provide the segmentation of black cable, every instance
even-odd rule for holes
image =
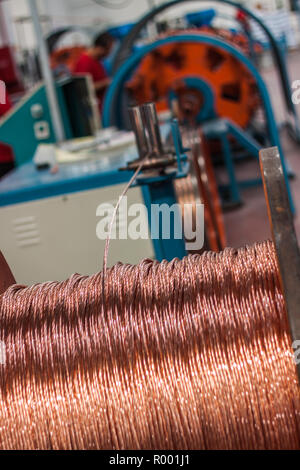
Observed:
[[[119,2],[113,2],[106,0],[93,0],[95,3],[106,8],[115,9],[123,8],[128,6],[133,0],[123,0]]]

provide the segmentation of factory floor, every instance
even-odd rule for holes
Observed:
[[[237,209],[226,212],[224,216],[227,239],[227,246],[238,247],[247,244],[251,244],[257,241],[261,241],[271,237],[264,194],[262,187],[252,187],[242,191],[243,205]],[[295,224],[298,240],[300,244],[300,145],[297,145],[288,135],[284,129],[280,134],[284,155],[290,167],[295,174],[295,178],[290,181],[295,207],[296,206]],[[285,120],[285,114],[279,82],[277,75],[273,67],[261,71],[270,92],[277,122],[281,122]],[[246,161],[238,164],[236,169],[237,175],[240,179],[245,179],[260,174],[257,161]],[[291,82],[300,78],[300,50],[290,53],[287,59]],[[295,106],[300,117],[300,104]]]

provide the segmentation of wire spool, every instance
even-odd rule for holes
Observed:
[[[194,128],[188,130],[192,151],[192,171],[195,175],[198,187],[198,191],[204,204],[204,210],[206,234],[210,249],[214,251],[219,251],[225,248],[226,242],[225,228],[221,203],[215,174],[211,159],[209,147],[202,134],[201,130]]]
[[[174,183],[177,199],[182,208],[182,214],[187,210],[192,211],[193,226],[196,227],[196,204],[200,203],[204,204],[204,229],[205,233],[204,246],[205,250],[219,251],[225,248],[226,242],[225,228],[221,204],[217,186],[216,178],[210,156],[208,147],[199,129],[194,128],[182,128],[182,134],[184,145],[192,149],[189,153],[190,167],[189,175],[185,178],[175,179]],[[189,254],[197,251],[192,251],[188,250]]]
[[[50,282],[29,287],[13,285],[0,297],[0,339],[5,346],[6,360],[0,367],[0,448],[6,449],[296,449],[300,447],[300,395],[287,319],[273,244],[265,242],[237,250],[227,249],[219,253],[207,252],[202,255],[189,255],[182,260],[174,259],[171,263],[145,260],[136,266],[118,264],[105,272],[89,277],[74,275],[65,282]]]
[[[174,180],[174,187],[178,204],[181,206],[182,220],[183,228],[184,226],[184,216],[189,210],[189,220],[192,220],[194,229],[195,231],[196,223],[196,204],[202,202],[198,195],[197,186],[196,182],[191,175],[186,176],[186,177]],[[189,250],[185,250],[189,253],[196,253],[202,250],[197,250],[193,251]],[[188,241],[193,241],[192,239]]]
[[[155,101],[158,111],[164,111],[169,108],[168,98],[171,91],[175,90],[178,97],[179,109],[181,118],[185,117],[184,105],[192,98],[195,115],[203,108],[209,108],[204,119],[211,118],[211,113],[221,117],[230,119],[241,127],[246,128],[257,110],[260,103],[260,99],[255,80],[242,63],[225,51],[206,44],[192,43],[181,43],[175,44],[166,44],[159,47],[145,56],[131,78],[127,83],[126,87],[137,104],[149,101]],[[188,77],[193,78],[197,77],[209,87],[213,98],[209,98],[192,85],[185,83]],[[213,103],[208,103],[209,99],[213,99]],[[193,31],[193,35],[197,36],[197,32]]]

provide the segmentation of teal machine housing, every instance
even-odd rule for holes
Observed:
[[[103,247],[103,239],[97,241],[96,230],[98,205],[109,202],[114,205],[133,174],[134,168],[130,167],[137,161],[139,157],[136,147],[133,147],[111,158],[100,155],[97,158],[60,165],[58,172],[51,172],[51,168],[38,169],[32,160],[24,163],[5,176],[0,182],[0,215],[3,225],[0,235],[1,248],[13,271],[18,282],[25,283],[42,282],[53,279],[64,279],[77,270],[83,274],[91,274],[101,268],[101,251]],[[152,220],[151,213],[152,204],[172,206],[177,203],[177,196],[173,184],[175,179],[186,177],[189,171],[189,163],[180,139],[178,125],[174,124],[164,126],[163,132],[166,142],[171,132],[174,145],[168,146],[167,154],[162,155],[162,164],[168,157],[168,170],[140,174],[128,192],[128,204],[143,203],[147,210],[145,220],[151,232],[156,220]],[[124,260],[119,258],[113,261],[136,262],[136,256],[141,254],[140,260],[145,257],[151,257],[160,261],[165,259],[170,261],[176,257],[181,258],[187,254],[184,236],[178,237],[172,223],[168,239],[161,236],[161,230],[156,230],[157,238],[149,236],[147,240],[126,239],[111,241],[122,245],[113,245],[114,256],[124,256]],[[133,259],[127,257],[132,254]]]
[[[45,86],[42,82],[35,86],[33,90],[26,95],[15,107],[0,120],[0,141],[10,146],[13,150],[16,167],[30,161],[33,157],[36,149],[39,144],[47,144],[56,142]],[[63,123],[66,139],[91,135],[100,127],[100,117],[97,109],[93,104],[95,100],[88,76],[79,76],[61,80],[56,82],[57,99]]]

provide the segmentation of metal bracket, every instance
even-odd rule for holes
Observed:
[[[279,267],[280,278],[288,316],[292,341],[300,340],[300,252],[297,240],[286,186],[279,151],[277,147],[271,147],[260,151],[260,164],[265,194],[268,210],[268,214]],[[297,366],[298,377],[300,382],[300,362]]]
[[[119,168],[120,170],[135,171],[140,164],[142,159],[144,162],[141,173],[152,171],[151,177],[156,181],[157,177],[161,178],[165,177],[169,178],[171,169],[173,177],[180,176],[183,171],[182,163],[189,161],[185,153],[188,149],[183,148],[177,119],[172,121],[171,128],[174,148],[165,149],[162,142],[157,113],[154,103],[146,103],[140,106],[134,106],[129,108],[129,114],[136,141],[139,154],[139,158],[127,163],[126,167]],[[140,175],[139,179],[143,178]]]

